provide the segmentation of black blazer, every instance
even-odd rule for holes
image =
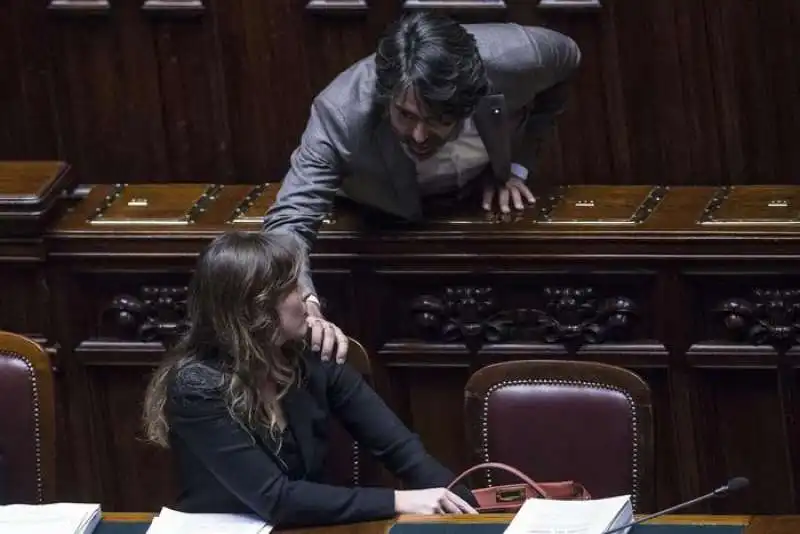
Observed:
[[[328,418],[335,416],[359,444],[368,450],[411,489],[445,487],[455,476],[426,452],[418,438],[410,432],[354,369],[345,364],[322,362],[318,356],[309,354],[303,358],[302,382],[290,389],[281,402],[288,422],[284,442],[279,449],[267,430],[250,433],[234,420],[224,404],[219,362],[193,363],[179,370],[171,380],[166,411],[170,427],[170,445],[177,461],[182,489],[176,508],[185,512],[222,513],[255,513],[272,526],[299,526],[336,524],[389,518],[395,515],[393,488],[339,487],[321,483],[326,453]],[[459,487],[457,493],[474,505],[472,495],[466,487]]]

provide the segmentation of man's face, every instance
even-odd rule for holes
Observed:
[[[455,119],[430,117],[423,105],[416,97],[413,90],[409,89],[394,99],[390,105],[389,115],[392,128],[408,151],[418,159],[425,159],[431,156],[446,143],[459,121]]]

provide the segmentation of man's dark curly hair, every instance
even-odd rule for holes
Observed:
[[[443,117],[461,119],[471,115],[479,101],[488,91],[488,81],[483,63],[474,38],[464,27],[448,17],[437,13],[422,11],[415,11],[394,23],[379,41],[376,56],[376,99],[380,105],[387,106],[391,99],[409,89],[413,89],[419,100],[433,118]]]

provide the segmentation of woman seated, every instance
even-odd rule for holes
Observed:
[[[473,497],[467,488],[446,490],[454,475],[433,458],[356,371],[347,365],[323,361],[305,346],[306,314],[297,283],[302,254],[297,242],[287,234],[229,232],[215,239],[199,258],[187,297],[189,328],[170,357],[156,371],[146,393],[144,419],[148,439],[173,450],[182,487],[177,506],[180,511],[204,513],[255,513],[272,526],[321,525],[383,519],[400,514],[475,513]],[[360,445],[366,448],[411,489],[399,491],[389,488],[332,486],[321,483],[326,452],[326,433],[329,417],[336,417]]]

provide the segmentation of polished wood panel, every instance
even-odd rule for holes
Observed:
[[[64,212],[64,195],[73,184],[69,165],[61,161],[0,161],[0,282],[0,329],[26,335],[41,343],[50,335],[48,317],[49,289],[45,281],[46,248],[43,238],[44,229]]]
[[[464,446],[463,388],[471,372],[490,363],[515,359],[588,359],[621,366],[641,374],[652,390],[656,442],[655,507],[665,507],[714,488],[735,474],[751,478],[751,490],[699,507],[715,513],[794,513],[799,508],[793,480],[800,472],[797,389],[797,245],[800,240],[795,188],[574,185],[542,191],[537,205],[516,216],[485,215],[469,205],[433,213],[425,226],[355,212],[345,203],[338,203],[323,225],[311,261],[328,316],[365,345],[372,356],[375,387],[433,453],[456,472],[468,466],[471,458]],[[58,343],[65,395],[62,409],[69,417],[65,498],[103,502],[104,510],[156,510],[176,496],[169,455],[139,441],[139,404],[148,375],[163,355],[162,340],[171,338],[185,319],[186,289],[198,251],[212,238],[230,227],[256,232],[279,187],[275,183],[258,186],[199,184],[97,185],[83,200],[73,202],[44,238],[53,340]],[[121,485],[118,472],[126,472],[138,483]]]
[[[51,223],[53,216],[60,214],[57,203],[74,182],[74,174],[70,173],[70,166],[64,162],[58,161],[0,161],[0,239],[32,237],[38,239],[47,224]]]
[[[483,212],[472,206],[462,205],[433,212],[424,225],[408,223],[393,218],[365,217],[347,204],[337,204],[325,222],[320,238],[321,242],[387,239],[392,243],[417,239],[422,236],[444,242],[457,242],[454,237],[492,236],[504,244],[521,238],[543,240],[553,237],[594,242],[615,239],[633,244],[643,238],[649,238],[654,246],[695,251],[715,241],[727,245],[734,240],[745,246],[756,246],[766,237],[778,234],[782,240],[800,239],[800,198],[795,187],[754,187],[569,185],[549,189],[540,195],[536,204],[520,212],[505,214]],[[99,235],[103,233],[134,235],[166,232],[183,237],[213,234],[226,228],[257,229],[279,189],[279,184],[264,184],[259,186],[194,184],[156,184],[102,185],[93,188],[85,201],[60,220],[54,231],[60,237]],[[108,210],[139,211],[147,216],[139,220],[133,218],[107,230],[98,228],[94,214]],[[189,212],[197,212],[185,229],[174,228],[172,219],[182,217]],[[369,232],[375,222],[382,223],[381,232]]]
[[[6,0],[6,15],[0,21],[0,63],[6,67],[0,141],[0,159],[68,159],[81,183],[196,181],[200,183],[257,183],[280,180],[306,122],[311,99],[345,68],[374,51],[376,40],[385,27],[407,9],[440,8],[466,21],[503,21],[545,25],[571,35],[583,49],[583,60],[567,109],[544,149],[535,180],[543,186],[571,183],[659,184],[792,184],[800,153],[792,148],[800,134],[800,76],[795,64],[799,52],[794,30],[800,23],[800,4],[794,0],[762,2],[703,0],[513,0],[499,1],[441,0],[378,1],[352,0],[285,0],[232,2],[220,0]]]

